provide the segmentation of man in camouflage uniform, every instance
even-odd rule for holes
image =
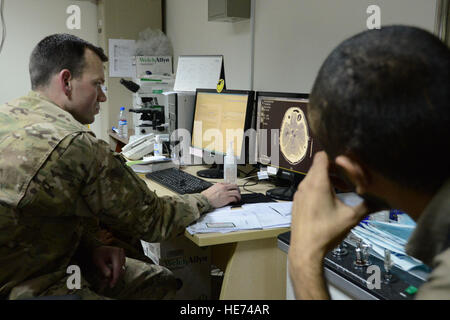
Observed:
[[[157,197],[135,173],[125,165],[122,156],[110,152],[108,143],[97,139],[85,125],[93,122],[95,114],[99,113],[99,103],[107,100],[101,87],[104,82],[103,62],[108,61],[102,49],[71,35],[60,34],[46,37],[33,50],[30,61],[30,73],[33,91],[26,96],[0,106],[0,298],[11,299],[70,294],[74,293],[83,298],[158,299],[174,297],[176,281],[168,269],[124,257],[124,249],[103,245],[96,237],[96,221],[121,234],[151,242],[157,242],[183,233],[185,227],[200,217],[202,213],[240,199],[239,191],[235,185],[217,184],[199,194],[176,197]],[[81,289],[69,289],[67,283],[71,275],[66,271],[69,265],[79,265],[81,269]]]

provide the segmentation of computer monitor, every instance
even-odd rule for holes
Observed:
[[[228,145],[233,141],[233,150],[239,164],[245,162],[245,157],[247,148],[246,139],[246,132],[251,126],[251,120],[254,98],[254,91],[232,90],[224,90],[220,93],[212,89],[197,89],[196,92],[194,118],[192,129],[191,154],[198,155],[203,155],[204,151],[215,155],[216,168],[202,170],[196,173],[200,176],[208,178],[223,178],[223,156],[227,154]]]
[[[257,92],[256,97],[257,119],[256,123],[258,151],[258,162],[264,165],[278,168],[277,175],[290,181],[290,186],[268,190],[266,194],[276,199],[287,200],[291,201],[299,183],[307,173],[312,163],[313,157],[316,152],[322,150],[318,142],[313,136],[307,120],[307,105],[309,101],[309,95],[300,93],[261,92]]]

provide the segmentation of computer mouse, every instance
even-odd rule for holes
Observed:
[[[232,210],[234,208],[242,208],[242,205],[245,203],[239,202],[231,202],[231,203],[227,205],[231,206]]]
[[[228,204],[233,208],[242,207],[243,204],[245,204],[241,201],[234,201],[236,202],[232,202]]]

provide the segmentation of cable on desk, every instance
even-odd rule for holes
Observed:
[[[239,187],[242,187],[244,191],[246,191],[252,193],[259,193],[248,189],[246,189],[246,185],[252,181],[248,181],[246,182],[242,185],[239,185]],[[259,182],[260,181],[255,181],[257,182],[253,182],[255,183],[249,186],[254,186],[258,184]]]

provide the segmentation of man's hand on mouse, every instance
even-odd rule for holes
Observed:
[[[240,201],[241,197],[238,186],[234,184],[221,183],[217,183],[212,186],[202,192],[201,192],[208,200],[213,207],[217,208],[222,207],[232,202],[236,202]]]

